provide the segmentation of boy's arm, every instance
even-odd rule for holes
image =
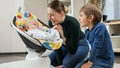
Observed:
[[[96,59],[96,57],[101,48],[102,46],[103,48],[104,37],[105,29],[104,29],[100,27],[101,28],[97,28],[95,32],[94,39],[93,43],[91,43],[92,47],[91,52],[89,59],[89,61],[94,62]]]

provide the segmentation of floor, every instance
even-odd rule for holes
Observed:
[[[9,67],[10,63],[13,64],[17,62],[18,63],[18,66],[20,64],[24,66],[25,64],[24,65],[20,63],[22,63],[24,62],[25,63],[24,59],[25,59],[26,53],[23,54],[0,54],[0,68],[3,68],[4,67],[4,68],[13,68],[13,67]],[[120,53],[115,54],[115,65],[114,65],[114,68],[120,68]],[[44,59],[43,59],[41,64],[45,64],[45,65],[48,65],[50,63],[48,62],[49,60],[48,57],[43,57]],[[43,65],[42,65],[42,67],[39,65],[38,68],[52,68],[52,67],[43,67]],[[34,66],[33,64],[31,67],[25,67],[25,68],[33,68],[32,66]],[[5,66],[7,64],[8,66]],[[37,68],[37,67],[34,67],[34,68]],[[46,62],[48,63],[46,64]],[[10,62],[10,63],[7,62]],[[7,63],[5,64],[5,63]],[[8,64],[9,64],[9,65]],[[31,65],[31,64],[30,64]],[[35,64],[36,65],[36,64]],[[40,67],[39,66],[40,66]],[[23,68],[23,67],[22,67]]]
[[[1,54],[0,57],[0,64],[3,63],[14,61],[22,60],[25,59],[26,53],[18,53],[16,54]]]

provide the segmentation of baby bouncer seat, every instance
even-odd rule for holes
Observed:
[[[28,20],[30,20],[36,18],[34,15],[29,12],[21,11],[20,10],[18,11],[16,16],[14,16],[13,21],[11,24],[11,25],[17,32],[22,40],[25,44],[26,46],[26,50],[28,53],[25,59],[28,60],[35,60],[41,58],[42,54],[48,49],[49,50],[55,50],[60,48],[62,44],[62,40],[58,41],[60,42],[55,42],[53,41],[51,42],[47,40],[43,40],[34,38],[29,35],[25,32],[24,23]],[[38,24],[47,28],[48,31],[49,29],[49,27],[40,20],[39,19],[35,19],[40,23]]]
[[[17,28],[15,24],[16,22],[16,15],[13,19],[13,23],[11,23],[11,26],[15,29],[22,40],[26,46],[26,51],[28,52],[28,56],[27,54],[26,59],[30,59],[30,56],[34,55],[32,54],[34,53],[39,54],[40,57],[46,50],[46,48],[42,45],[41,44],[38,40],[31,37],[22,31]]]

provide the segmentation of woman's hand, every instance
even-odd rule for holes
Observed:
[[[63,44],[66,45],[65,41],[66,43],[66,38],[65,38],[62,26],[58,24],[59,25],[55,25],[53,28],[57,29],[57,30],[60,34],[63,40]]]

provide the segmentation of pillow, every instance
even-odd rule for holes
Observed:
[[[36,19],[37,20],[35,16],[28,12],[18,12],[16,16],[16,22],[15,23],[16,27],[23,31],[25,31],[25,29],[24,24],[29,20]]]

